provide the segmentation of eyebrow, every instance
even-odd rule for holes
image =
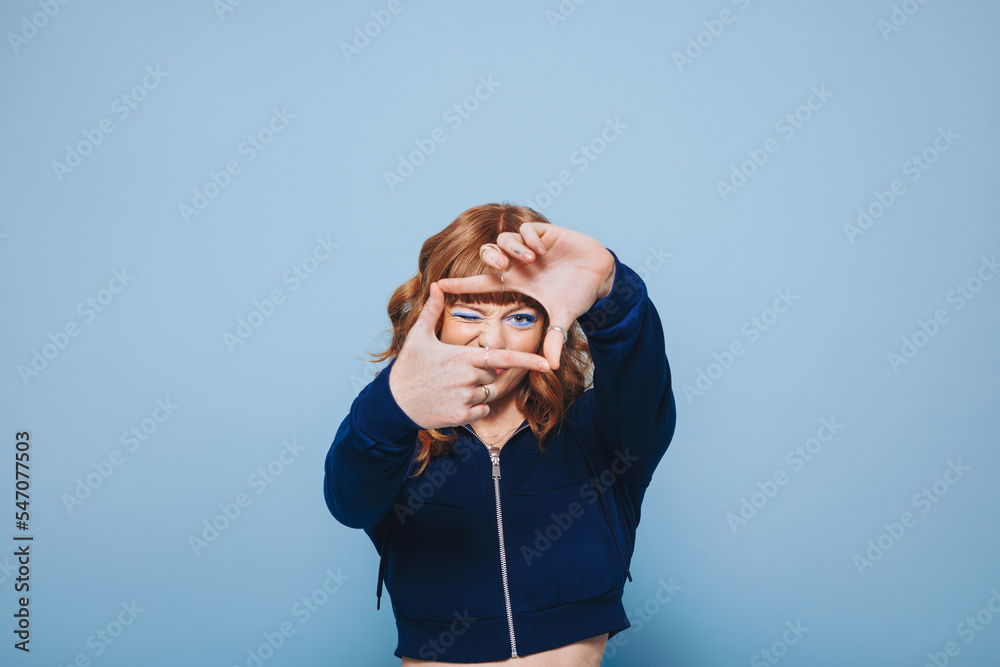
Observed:
[[[476,304],[468,303],[461,301],[456,301],[452,307],[456,307],[463,308],[475,311],[481,314],[485,311],[482,306]],[[515,304],[504,312],[507,313],[520,310],[534,310],[533,308],[525,304],[521,303],[522,304]]]

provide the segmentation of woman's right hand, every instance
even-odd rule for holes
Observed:
[[[430,295],[416,321],[409,331],[400,351],[390,370],[389,382],[390,390],[400,408],[423,429],[434,429],[471,423],[489,414],[489,406],[483,402],[485,395],[482,385],[489,387],[491,397],[496,395],[496,387],[490,384],[495,378],[495,374],[484,368],[484,347],[443,344],[436,336],[435,327],[444,309],[444,293],[434,282],[430,287]],[[549,370],[549,363],[540,355],[502,349],[490,349],[488,361],[490,368],[523,368],[531,370]]]

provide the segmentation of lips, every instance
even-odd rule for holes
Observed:
[[[498,368],[494,370],[496,374],[498,377],[507,369]]]

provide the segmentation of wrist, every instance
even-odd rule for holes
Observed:
[[[379,372],[360,398],[352,409],[358,409],[355,417],[359,427],[373,441],[387,445],[401,445],[411,440],[421,428],[410,416],[397,399],[400,378],[395,367],[397,359],[393,359],[388,366]]]
[[[600,284],[597,295],[598,301],[610,295],[612,291],[614,283],[614,279],[616,274],[616,264],[614,256],[607,249],[603,249],[606,255],[607,264],[607,268],[603,270],[604,279]]]
[[[404,405],[406,398],[405,389],[400,386],[400,374],[404,369],[396,369],[398,357],[392,361],[394,362],[385,370],[388,374],[388,378],[387,382],[389,394],[397,407],[412,420],[410,413]]]

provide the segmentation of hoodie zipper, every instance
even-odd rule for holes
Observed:
[[[497,519],[497,523],[502,583],[511,647],[511,658],[518,658],[513,621],[512,606],[509,591],[509,586],[503,527],[500,488],[501,473],[500,468],[500,452],[498,447],[486,445],[479,437],[471,427],[467,427],[473,434],[488,450],[492,465],[492,477],[494,485]],[[510,440],[527,425],[522,425],[505,442]]]

